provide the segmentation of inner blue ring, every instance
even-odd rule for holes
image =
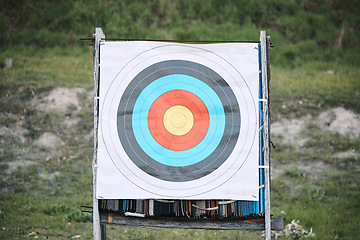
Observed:
[[[196,78],[187,75],[179,74],[172,74],[160,78],[154,81],[143,89],[135,103],[133,110],[132,121],[134,135],[139,145],[146,154],[156,161],[165,165],[178,167],[187,166],[200,162],[208,156],[215,150],[222,139],[225,127],[225,116],[223,104],[213,89],[203,82]],[[192,148],[184,151],[176,151],[165,148],[158,143],[151,135],[148,125],[148,114],[151,106],[156,99],[163,94],[173,90],[183,90],[188,91],[198,96],[204,103],[208,109],[209,117],[209,129],[203,140],[199,144]]]

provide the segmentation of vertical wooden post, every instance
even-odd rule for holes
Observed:
[[[262,78],[262,98],[264,99],[263,104],[263,128],[264,150],[263,148],[264,154],[264,161],[265,183],[265,239],[271,239],[271,229],[270,206],[270,134],[270,130],[269,132],[270,127],[269,108],[269,74],[268,72],[269,48],[266,35],[266,31],[260,31],[261,56],[261,62],[262,70],[261,68]]]
[[[96,190],[97,156],[98,140],[97,142],[98,136],[98,121],[99,107],[98,109],[99,101],[99,83],[100,75],[99,77],[100,71],[100,48],[101,38],[106,38],[101,28],[96,28],[95,33],[93,36],[94,40],[93,45],[94,73],[94,148],[92,168],[93,170],[93,236],[95,240],[101,240],[102,234],[102,229],[100,226],[100,215],[98,205],[98,200],[96,197]]]

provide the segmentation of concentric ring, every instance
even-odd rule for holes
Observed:
[[[124,91],[118,106],[117,126],[119,139],[126,153],[134,164],[151,176],[167,181],[176,182],[183,182],[190,181],[204,177],[214,171],[225,162],[233,150],[240,131],[240,109],[235,95],[228,84],[221,76],[211,69],[198,63],[182,60],[168,60],[153,64],[143,70],[133,78]],[[173,151],[165,148],[156,142],[150,132],[147,123],[150,108],[156,99],[166,92],[175,90],[185,90],[197,95],[206,105],[209,115],[209,128],[204,140],[191,149],[180,151]]]
[[[225,126],[225,116],[223,106],[221,100],[211,88],[203,82],[193,77],[181,74],[171,74],[157,79],[144,88],[135,103],[132,118],[133,129],[135,137],[142,150],[149,156],[159,162],[166,165],[180,167],[195,164],[210,155],[220,142]],[[197,145],[193,148],[176,152],[163,147],[156,142],[151,135],[146,120],[150,108],[153,102],[161,95],[166,92],[181,88],[197,95],[203,100],[209,112],[210,122],[208,131],[204,139]]]
[[[187,150],[194,147],[204,139],[209,127],[209,114],[205,105],[201,99],[194,94],[190,92],[182,90],[174,90],[165,93],[155,100],[150,109],[148,117],[148,125],[152,136],[160,145],[170,150],[179,151]],[[183,106],[191,112],[193,119],[192,127],[186,134],[176,135],[172,134],[166,127],[164,118],[169,109],[174,106]]]
[[[190,132],[193,127],[194,123],[194,117],[191,111],[186,107],[182,105],[175,105],[167,109],[163,116],[163,124],[166,130],[171,134],[177,136],[182,136]]]

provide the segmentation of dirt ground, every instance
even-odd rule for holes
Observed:
[[[20,166],[26,168],[39,162],[61,157],[61,146],[66,145],[69,140],[78,135],[77,141],[91,143],[93,138],[92,120],[91,118],[93,93],[82,88],[55,88],[51,92],[34,95],[27,106],[37,115],[37,119],[52,119],[44,122],[50,126],[38,126],[40,134],[29,135],[30,129],[24,112],[16,113],[0,113],[2,117],[12,121],[0,125],[0,140],[2,144],[0,151],[1,162],[9,165],[5,173],[8,176]],[[284,118],[271,124],[271,139],[274,144],[282,146],[282,151],[288,147],[297,151],[303,151],[309,148],[315,148],[308,144],[312,139],[314,128],[318,131],[346,136],[351,139],[360,138],[360,116],[349,110],[339,107],[322,112],[316,116],[308,115],[295,119],[288,119]],[[336,170],[333,165],[326,162],[301,160],[291,163],[283,164],[273,157],[271,164],[272,170],[272,178],[278,177],[285,171],[294,167],[300,169],[313,178],[317,177],[319,172],[326,170]],[[340,159],[351,158],[360,159],[360,153],[350,149],[349,151],[332,153],[332,157]],[[44,171],[40,171],[40,177],[50,179],[59,173],[48,174]],[[85,111],[89,119],[83,119],[80,113]],[[7,162],[6,158],[10,153],[12,160]],[[322,151],[326,154],[326,149],[313,149]],[[81,126],[81,134],[77,132]],[[82,123],[87,120],[87,125]]]

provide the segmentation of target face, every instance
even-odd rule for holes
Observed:
[[[229,44],[194,45],[139,42],[107,42],[101,46],[100,64],[100,89],[98,162],[97,181],[97,198],[121,198],[231,199],[258,200],[258,105],[257,101],[258,83],[258,68],[256,44]]]

